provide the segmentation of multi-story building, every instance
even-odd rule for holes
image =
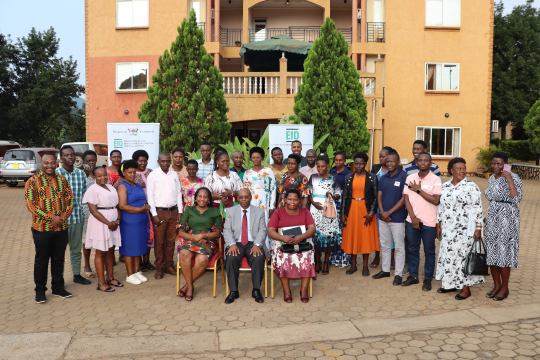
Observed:
[[[435,162],[444,170],[449,157],[462,156],[469,162],[469,172],[476,169],[473,148],[489,143],[494,0],[173,0],[86,0],[85,8],[86,28],[86,67],[87,141],[105,141],[107,122],[138,122],[137,112],[146,98],[145,91],[158,66],[158,59],[176,38],[178,26],[193,8],[205,36],[205,46],[223,73],[225,96],[230,109],[228,117],[233,126],[231,136],[247,136],[256,138],[269,123],[275,123],[285,114],[293,113],[294,97],[301,81],[301,72],[282,61],[268,67],[246,66],[239,55],[240,45],[286,34],[297,40],[311,42],[318,38],[325,17],[332,18],[350,46],[349,53],[359,72],[368,106],[368,128],[374,136],[372,150],[377,162],[378,150],[384,146],[392,146],[410,161],[413,140],[420,139],[427,141]]]

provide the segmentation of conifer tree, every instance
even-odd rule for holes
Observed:
[[[147,91],[148,98],[142,105],[138,115],[141,122],[149,123],[160,122],[160,151],[170,151],[179,145],[187,151],[191,151],[197,148],[202,141],[208,141],[214,146],[227,141],[231,127],[227,120],[228,109],[224,96],[222,75],[219,69],[213,65],[213,57],[207,53],[204,47],[204,35],[202,30],[198,28],[195,13],[192,9],[189,20],[184,19],[178,30],[178,35],[176,39],[171,45],[170,52],[166,50],[159,60],[159,67],[156,74],[152,76],[152,84]]]
[[[314,124],[314,132],[315,138],[319,138],[328,132],[330,135],[321,145],[321,152],[326,152],[327,147],[331,144],[334,151],[343,151],[350,155],[360,151],[368,152],[371,138],[366,126],[367,116],[366,103],[359,80],[359,75],[352,61],[348,55],[348,45],[342,33],[337,31],[333,20],[327,17],[325,23],[321,26],[320,38],[316,40],[304,63],[304,72],[302,76],[302,82],[295,97],[294,112],[304,124]]]

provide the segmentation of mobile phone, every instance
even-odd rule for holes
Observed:
[[[421,222],[419,222],[419,228],[422,229],[423,225],[423,223]]]
[[[85,168],[90,168],[90,166],[88,164],[84,163],[83,166]]]
[[[507,164],[505,164],[503,168],[504,171],[511,172],[511,165]]]

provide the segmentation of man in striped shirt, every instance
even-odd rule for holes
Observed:
[[[56,156],[52,153],[45,153],[41,159],[42,170],[27,181],[25,187],[25,197],[28,210],[32,213],[32,233],[36,250],[34,266],[34,277],[37,303],[46,303],[46,298],[48,265],[51,261],[51,285],[53,295],[65,298],[72,296],[69,292],[65,291],[63,273],[65,257],[65,251],[68,241],[68,225],[67,220],[73,209],[73,195],[69,185],[65,178],[55,173],[56,163]]]
[[[56,169],[56,173],[64,177],[68,182],[71,188],[73,195],[73,211],[67,220],[68,224],[68,233],[71,265],[73,274],[73,282],[85,285],[91,284],[90,280],[83,277],[80,274],[82,254],[82,234],[84,222],[84,211],[82,205],[82,199],[87,187],[86,182],[86,174],[81,170],[74,167],[75,157],[75,153],[73,147],[67,145],[60,148],[60,154],[62,166]]]
[[[403,171],[407,172],[407,176],[418,173],[419,172],[419,168],[417,164],[419,154],[423,152],[428,152],[428,146],[426,142],[422,140],[416,140],[413,145],[413,153],[414,159],[409,163],[403,166]],[[430,169],[432,173],[440,178],[441,177],[441,173],[438,165],[431,162]]]

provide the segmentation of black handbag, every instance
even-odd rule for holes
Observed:
[[[297,253],[309,251],[313,248],[312,247],[311,243],[307,242],[307,239],[302,241],[298,244],[294,245],[287,244],[283,244],[280,246],[280,250],[284,253]]]
[[[486,258],[485,247],[482,239],[474,242],[469,253],[466,258],[463,270],[464,275],[474,275],[485,276],[489,275],[487,263]],[[481,251],[483,247],[483,252]]]

